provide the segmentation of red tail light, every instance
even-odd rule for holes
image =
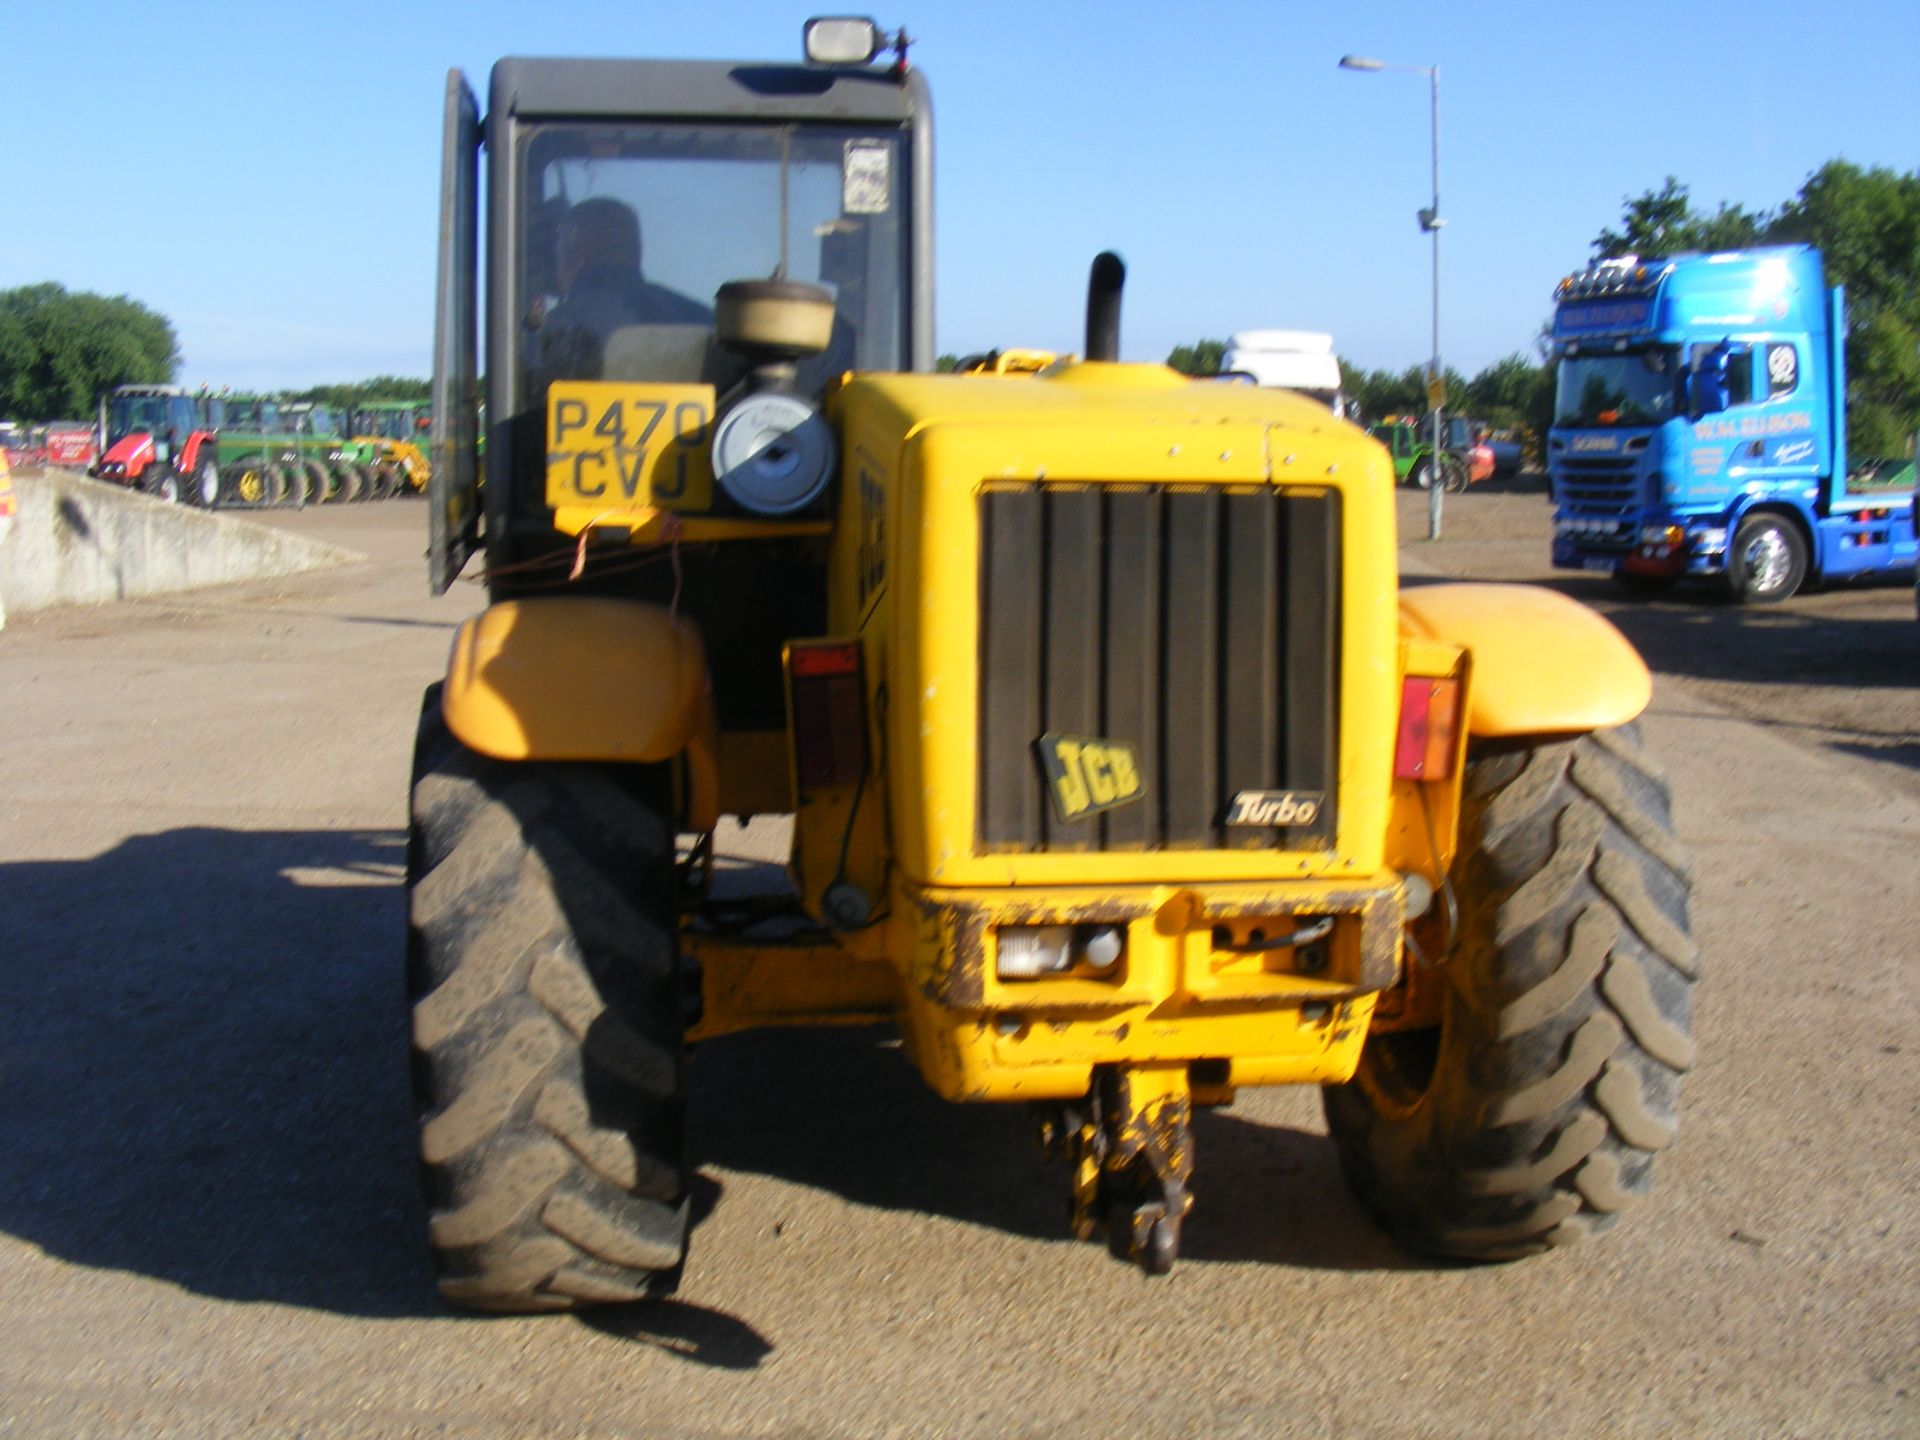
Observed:
[[[1394,778],[1433,781],[1448,779],[1452,775],[1458,735],[1460,687],[1456,679],[1409,676],[1403,679],[1401,710],[1396,745]]]
[[[858,642],[828,641],[794,641],[787,650],[791,718],[797,780],[800,791],[855,785],[867,769],[867,743],[861,651]]]

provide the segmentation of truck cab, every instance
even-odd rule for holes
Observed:
[[[1610,572],[1631,589],[1659,589],[1684,576],[1715,577],[1739,600],[1765,603],[1784,599],[1810,578],[1832,578],[1913,564],[1913,509],[1879,463],[1849,463],[1845,426],[1844,295],[1826,285],[1821,255],[1809,246],[1780,246],[1741,252],[1603,261],[1559,283],[1553,325],[1557,402],[1546,456],[1557,509],[1553,558],[1556,566]]]

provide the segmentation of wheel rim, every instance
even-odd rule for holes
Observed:
[[[1792,554],[1785,538],[1777,528],[1769,526],[1752,537],[1741,553],[1741,566],[1749,588],[1756,593],[1766,594],[1782,588],[1789,578],[1792,567]]]
[[[218,469],[211,461],[201,467],[199,471],[199,500],[207,508],[213,508],[217,503],[219,496],[219,480]]]
[[[260,472],[248,467],[240,475],[236,483],[236,492],[241,500],[249,504],[258,504],[264,496],[264,485]]]

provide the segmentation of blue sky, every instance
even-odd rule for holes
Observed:
[[[1442,351],[1465,374],[1533,343],[1555,279],[1584,260],[1592,235],[1618,219],[1623,199],[1678,175],[1699,205],[1775,206],[1829,158],[1920,168],[1920,7],[1911,0],[1661,5],[1189,3],[1053,4],[911,0],[875,18],[909,27],[934,94],[937,128],[938,348],[956,353],[1010,344],[1079,349],[1087,265],[1100,248],[1116,248],[1130,265],[1121,341],[1124,358],[1161,360],[1173,345],[1249,327],[1327,329],[1343,355],[1370,367],[1416,364],[1429,350],[1430,248],[1413,215],[1429,198],[1429,89],[1423,75],[1339,71],[1344,52],[1441,69]],[[804,6],[547,0],[301,4],[0,0],[0,102],[9,140],[0,150],[0,288],[43,281],[141,300],[174,320],[188,383],[289,387],[429,370],[440,96],[448,67],[467,69],[481,95],[491,61],[508,53],[775,59],[797,54]]]

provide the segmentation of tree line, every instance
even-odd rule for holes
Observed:
[[[1829,281],[1848,287],[1847,347],[1850,451],[1859,456],[1910,454],[1920,416],[1920,174],[1833,160],[1817,170],[1795,196],[1771,210],[1754,211],[1722,200],[1713,210],[1695,209],[1687,187],[1669,175],[1662,186],[1624,200],[1619,225],[1602,227],[1590,244],[1594,261],[1630,253],[1644,257],[1792,242],[1814,244],[1824,253]],[[131,297],[72,293],[52,281],[0,291],[0,417],[26,423],[86,416],[100,393],[122,383],[173,383],[181,358],[172,322]],[[1522,427],[1543,435],[1552,420],[1553,374],[1545,353],[1544,325],[1532,357],[1519,349],[1468,379],[1447,371],[1448,407],[1500,427]],[[1371,370],[1342,361],[1347,391],[1367,418],[1425,410],[1424,368]],[[384,376],[358,382],[313,387],[292,397],[341,407],[370,398],[425,399],[426,380]],[[1207,338],[1172,349],[1167,364],[1195,376],[1217,373],[1226,342]],[[941,356],[942,369],[951,369],[956,357]]]

